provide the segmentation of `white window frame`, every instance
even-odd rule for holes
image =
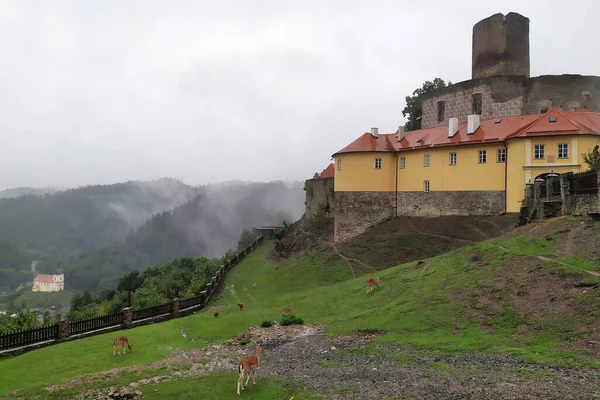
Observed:
[[[423,183],[424,186],[423,187],[424,192],[428,193],[429,191],[430,193],[430,181],[428,180],[424,180]]]
[[[534,159],[538,160],[545,159],[545,145],[543,144],[535,144],[534,147]]]
[[[341,171],[342,165],[342,161],[343,160],[339,159],[337,161],[337,170],[340,171]]]
[[[497,149],[497,161],[498,163],[502,163],[506,162],[506,149],[504,148],[499,148],[501,149]],[[502,155],[502,160],[501,158]]]
[[[481,164],[485,164],[487,161],[487,151],[485,150],[479,150],[478,153],[478,163]]]
[[[561,159],[565,159],[569,158],[569,147],[568,143],[559,143],[557,147],[557,158]]]
[[[406,167],[406,157],[402,156],[404,157],[400,157],[399,168],[401,169],[405,169]]]
[[[428,153],[426,154],[424,154],[424,167],[429,167],[430,165],[430,154]]]
[[[380,158],[375,158],[375,169],[382,169],[382,159]]]
[[[449,165],[456,165],[457,163],[457,153],[455,152],[450,152],[449,155]]]

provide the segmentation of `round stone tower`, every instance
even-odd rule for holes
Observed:
[[[472,79],[500,75],[517,75],[530,76],[529,31],[529,19],[517,13],[512,12],[505,15],[498,13],[480,21],[473,26],[472,49]]]

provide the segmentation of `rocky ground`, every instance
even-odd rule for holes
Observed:
[[[272,328],[253,327],[227,343],[187,351],[173,350],[172,357],[149,364],[117,369],[86,378],[84,382],[76,380],[46,388],[51,391],[85,385],[89,387],[125,370],[143,371],[167,366],[165,374],[131,383],[127,388],[112,387],[99,390],[89,390],[76,398],[83,399],[141,399],[146,384],[180,378],[206,375],[216,371],[235,371],[239,358],[254,352],[256,343],[262,340],[264,350],[257,376],[256,391],[260,386],[261,376],[276,377],[303,383],[307,389],[320,393],[331,399],[384,399],[388,398],[423,399],[585,399],[600,398],[600,370],[531,364],[510,356],[470,352],[443,354],[390,343],[369,343],[382,332],[359,332],[351,336],[327,337],[323,328],[311,325],[295,326],[279,326],[276,322]],[[244,346],[239,344],[241,338],[249,338],[252,342]]]

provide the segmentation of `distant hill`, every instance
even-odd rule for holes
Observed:
[[[48,193],[52,193],[62,190],[57,188],[44,188],[22,187],[17,188],[12,188],[0,191],[0,199],[7,198],[14,198],[28,195],[32,195],[41,196]]]
[[[188,256],[218,258],[231,249],[235,249],[242,230],[261,224],[281,224],[284,219],[290,223],[300,218],[304,211],[304,191],[301,182],[238,183],[234,182],[194,187],[172,178],[164,178],[152,181],[131,181],[117,184],[88,186],[40,195],[30,193],[17,197],[0,199],[0,244],[0,273],[0,286],[11,288],[31,274],[30,267],[32,261],[39,260],[37,271],[51,274],[59,261],[65,271],[66,285],[76,289],[99,290],[112,287],[121,275],[130,270],[143,270],[150,266],[168,262],[175,257]]]
[[[174,179],[165,178],[147,182],[133,181],[109,185],[95,185],[40,195],[28,194],[20,197],[0,199],[0,240],[6,240],[18,246],[44,251],[56,250],[60,252],[85,252],[122,243],[130,232],[136,229],[152,215],[185,203],[199,193],[201,190]]]
[[[292,223],[301,217],[304,211],[304,195],[303,186],[299,185],[286,186],[283,182],[271,182],[267,183],[254,183],[221,187],[216,190],[206,188],[204,193],[170,212],[164,212],[151,218],[127,239],[127,247],[149,255],[152,261],[158,264],[162,264],[177,256],[193,256],[220,257],[230,249],[234,249],[243,229],[250,228],[257,225],[270,224],[282,225],[283,220]]]

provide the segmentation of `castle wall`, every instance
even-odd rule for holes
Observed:
[[[335,196],[334,227],[334,241],[337,242],[351,239],[366,231],[370,228],[394,217],[395,197],[395,192],[336,192]]]
[[[463,191],[401,192],[398,193],[398,216],[418,216],[431,217],[453,215],[487,215],[504,214],[505,210],[505,192],[499,190],[495,191]]]
[[[306,197],[305,204],[305,218],[312,218],[318,211],[322,211],[329,215],[332,213],[335,207],[334,192],[334,177],[329,178],[314,178],[305,181],[305,192]]]
[[[422,128],[429,128],[439,126],[447,126],[449,118],[454,117],[458,118],[460,123],[467,123],[467,116],[474,113],[472,108],[473,94],[481,93],[482,99],[481,120],[511,116],[533,114],[540,113],[544,107],[550,109],[554,107],[562,111],[600,111],[600,77],[596,76],[568,75],[547,75],[531,78],[523,76],[508,75],[474,79],[457,83],[445,88],[439,89],[422,99]],[[437,107],[439,101],[445,101],[445,113],[443,121],[438,121]]]

